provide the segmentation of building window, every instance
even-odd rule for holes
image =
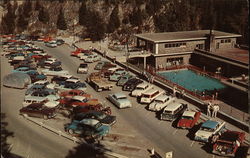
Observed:
[[[231,43],[231,39],[224,39],[220,41],[222,42],[220,43]]]
[[[197,43],[196,48],[200,49],[204,49],[204,44],[198,44]]]
[[[169,43],[165,44],[165,48],[169,48],[178,47],[186,47],[186,43],[184,42],[179,42],[177,43]]]

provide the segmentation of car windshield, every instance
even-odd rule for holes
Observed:
[[[172,114],[172,111],[166,110],[165,109],[164,114]]]
[[[104,119],[106,116],[106,114],[102,113],[101,112],[98,116],[99,119]]]
[[[116,99],[127,99],[127,97],[126,96],[122,96],[118,98]]]
[[[193,120],[194,118],[190,116],[182,116],[181,119],[184,119]]]
[[[140,90],[144,90],[144,88],[142,87],[137,87],[136,89]]]
[[[156,98],[155,102],[158,103],[163,103],[163,101],[161,100],[157,100]]]
[[[213,132],[215,130],[207,127],[201,127],[201,130],[206,131]]]
[[[102,126],[103,125],[99,122],[95,125],[94,126],[96,129]]]

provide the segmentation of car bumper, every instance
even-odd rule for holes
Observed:
[[[208,142],[209,142],[208,138],[200,137],[201,136],[196,136],[195,135],[194,140],[207,143]]]
[[[235,155],[235,153],[227,153],[223,151],[221,151],[213,150],[212,153],[218,155],[223,156],[234,157]]]

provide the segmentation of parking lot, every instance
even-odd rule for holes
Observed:
[[[87,84],[87,88],[86,92],[90,94],[95,98],[99,100],[103,105],[111,107],[112,115],[117,116],[117,121],[111,128],[111,130],[107,136],[100,142],[106,147],[117,153],[130,157],[145,157],[149,156],[148,150],[154,148],[160,155],[164,155],[165,152],[173,151],[175,157],[202,157],[215,157],[210,152],[207,146],[193,140],[193,135],[187,130],[185,130],[174,128],[172,122],[158,120],[155,113],[150,111],[146,110],[146,105],[138,103],[136,98],[130,96],[128,92],[122,91],[122,87],[114,86],[111,91],[96,92],[92,87]],[[82,61],[75,57],[71,57],[70,52],[74,50],[65,45],[55,48],[47,48],[43,43],[35,42],[35,44],[44,50],[50,55],[56,58],[62,62],[62,68],[69,71],[70,74],[77,77],[84,82],[89,74],[77,74],[77,68]],[[133,108],[123,109],[119,109],[107,100],[107,95],[117,92],[122,92],[128,97],[132,104]],[[36,120],[42,122],[47,125],[64,132],[64,125],[71,122],[71,120],[59,113],[55,118],[47,120],[36,118]],[[23,92],[16,101],[17,109],[15,109],[15,114],[17,119],[24,119],[18,115],[18,110],[21,108],[22,100],[24,96],[25,90],[17,90],[4,87],[2,88],[10,93],[16,91]],[[7,58],[1,58],[1,67],[5,67],[4,71],[1,72],[3,76],[10,72],[12,69],[7,62]],[[187,103],[190,110],[197,110],[196,107],[180,99],[177,99],[178,102]],[[89,73],[94,71],[95,63],[88,64],[89,66]],[[102,60],[108,60],[103,58],[102,58]],[[32,127],[37,125],[31,125]],[[62,140],[66,142],[67,140]]]

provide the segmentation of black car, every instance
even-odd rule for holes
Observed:
[[[111,126],[112,125],[116,122],[116,116],[108,115],[103,112],[99,111],[91,111],[84,113],[80,113],[74,116],[73,119],[74,120],[82,121],[80,120],[84,119],[89,118],[98,120],[99,121],[103,124],[106,124]]]
[[[37,67],[44,68],[59,67],[61,66],[61,61],[49,62],[45,60],[47,59],[42,59],[44,60],[39,60],[37,64]]]
[[[143,81],[137,78],[132,78],[130,79],[124,84],[123,89],[125,91],[133,91],[135,87],[139,84],[143,82]]]
[[[64,85],[67,79],[71,78],[70,77],[56,76],[55,76],[51,79],[51,83],[54,83],[60,85]]]
[[[57,45],[61,45],[65,43],[65,41],[61,39],[57,39],[56,41]]]

